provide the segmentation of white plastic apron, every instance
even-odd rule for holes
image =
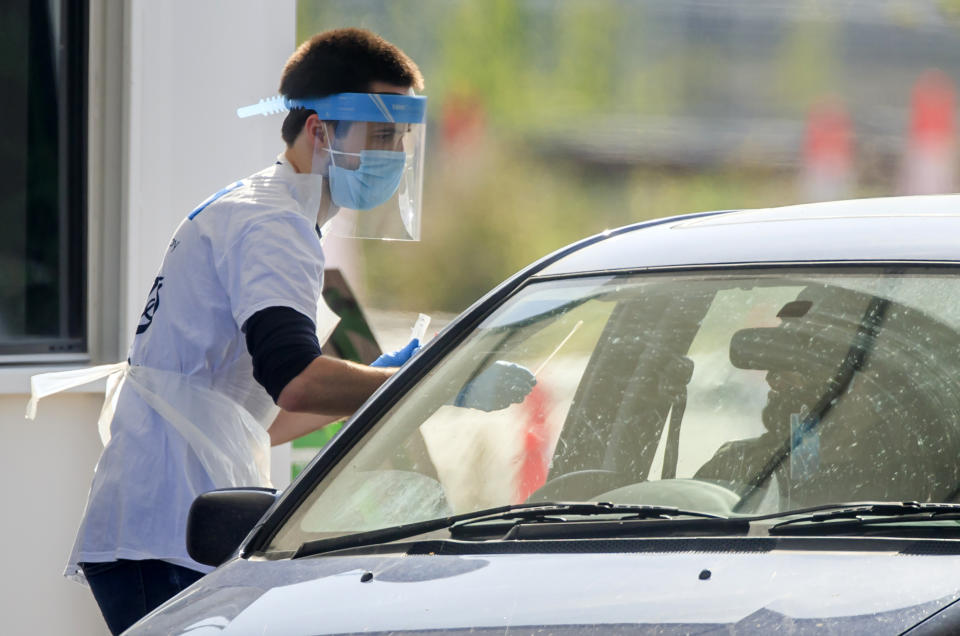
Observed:
[[[185,375],[122,362],[83,369],[35,375],[31,379],[31,397],[25,417],[35,419],[38,399],[105,378],[107,382],[104,404],[99,417],[98,428],[104,447],[110,442],[110,428],[121,386],[126,383],[185,439],[198,458],[216,488],[244,486],[270,486],[270,440],[266,429],[273,421],[261,423],[239,403],[219,392],[200,386]]]
[[[265,422],[260,422],[245,408],[227,395],[199,385],[187,375],[120,362],[88,368],[34,375],[31,379],[31,397],[26,410],[26,418],[35,420],[39,399],[106,378],[105,400],[98,419],[98,430],[104,447],[110,442],[110,430],[122,384],[128,382],[141,399],[177,430],[195,452],[216,488],[244,486],[270,486],[270,440],[266,430],[272,424],[276,409]],[[329,308],[322,296],[318,300],[315,321],[319,343],[325,343],[341,319]]]

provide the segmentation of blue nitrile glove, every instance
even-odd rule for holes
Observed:
[[[506,408],[512,404],[522,402],[531,391],[536,383],[534,375],[524,366],[504,361],[496,361],[465,385],[454,401],[454,406],[473,408],[488,412]]]
[[[420,339],[414,338],[404,347],[394,352],[383,354],[369,365],[373,367],[400,367],[419,351],[420,347]]]

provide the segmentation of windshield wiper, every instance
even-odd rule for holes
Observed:
[[[948,503],[892,502],[866,502],[858,504],[842,504],[810,514],[799,516],[779,522],[768,528],[768,533],[772,535],[778,534],[835,532],[867,525],[872,525],[955,520],[960,520],[960,504]],[[766,515],[752,520],[763,518],[773,518],[773,515]],[[783,516],[796,513],[787,512],[776,516]]]
[[[566,520],[561,515],[592,516],[611,514],[624,514],[620,519],[669,519],[676,516],[684,516],[714,519],[727,519],[719,515],[664,506],[582,502],[584,503],[543,503],[510,505],[486,509],[458,515],[380,529],[309,541],[302,544],[291,558],[299,558],[336,550],[387,543],[443,529],[461,528],[468,524],[500,520],[516,520],[526,522],[562,522]]]
[[[615,504],[602,502],[590,503],[548,504],[544,507],[494,514],[459,522],[448,528],[452,538],[491,539],[504,541],[550,539],[591,539],[661,535],[678,536],[690,533],[703,533],[742,534],[750,528],[747,523],[716,514],[657,505]],[[606,515],[615,515],[612,519]]]
[[[451,528],[460,528],[474,524],[497,520],[513,520],[536,522],[554,522],[563,521],[567,519],[556,515],[592,516],[618,513],[628,515],[619,518],[622,520],[631,519],[671,518],[677,516],[724,519],[725,517],[710,513],[680,509],[675,507],[633,504],[616,504],[604,502],[586,503],[548,503],[522,509],[492,512],[452,524]]]

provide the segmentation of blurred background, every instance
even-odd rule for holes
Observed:
[[[955,85],[960,76],[960,1],[934,0],[669,0],[301,0],[297,5],[297,41],[334,26],[360,26],[374,30],[406,51],[422,69],[430,102],[422,243],[361,242],[360,292],[365,306],[413,311],[457,312],[525,264],[580,237],[646,219],[702,210],[773,206],[827,199],[956,191]]]

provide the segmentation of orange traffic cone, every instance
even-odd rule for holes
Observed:
[[[952,192],[956,190],[956,152],[955,91],[952,79],[941,71],[933,70],[924,73],[916,83],[912,95],[911,118],[907,148],[900,189],[902,194],[928,194]]]
[[[549,468],[549,458],[552,454],[556,440],[551,439],[548,429],[546,411],[550,403],[546,390],[538,383],[524,401],[523,406],[526,422],[526,429],[524,433],[522,456],[516,479],[516,491],[513,503],[525,503],[529,496],[546,482]]]
[[[839,199],[848,196],[852,186],[852,138],[850,122],[843,104],[839,101],[830,99],[820,102],[811,109],[808,119],[804,148],[803,165],[800,180],[801,196],[808,201],[818,201]]]

